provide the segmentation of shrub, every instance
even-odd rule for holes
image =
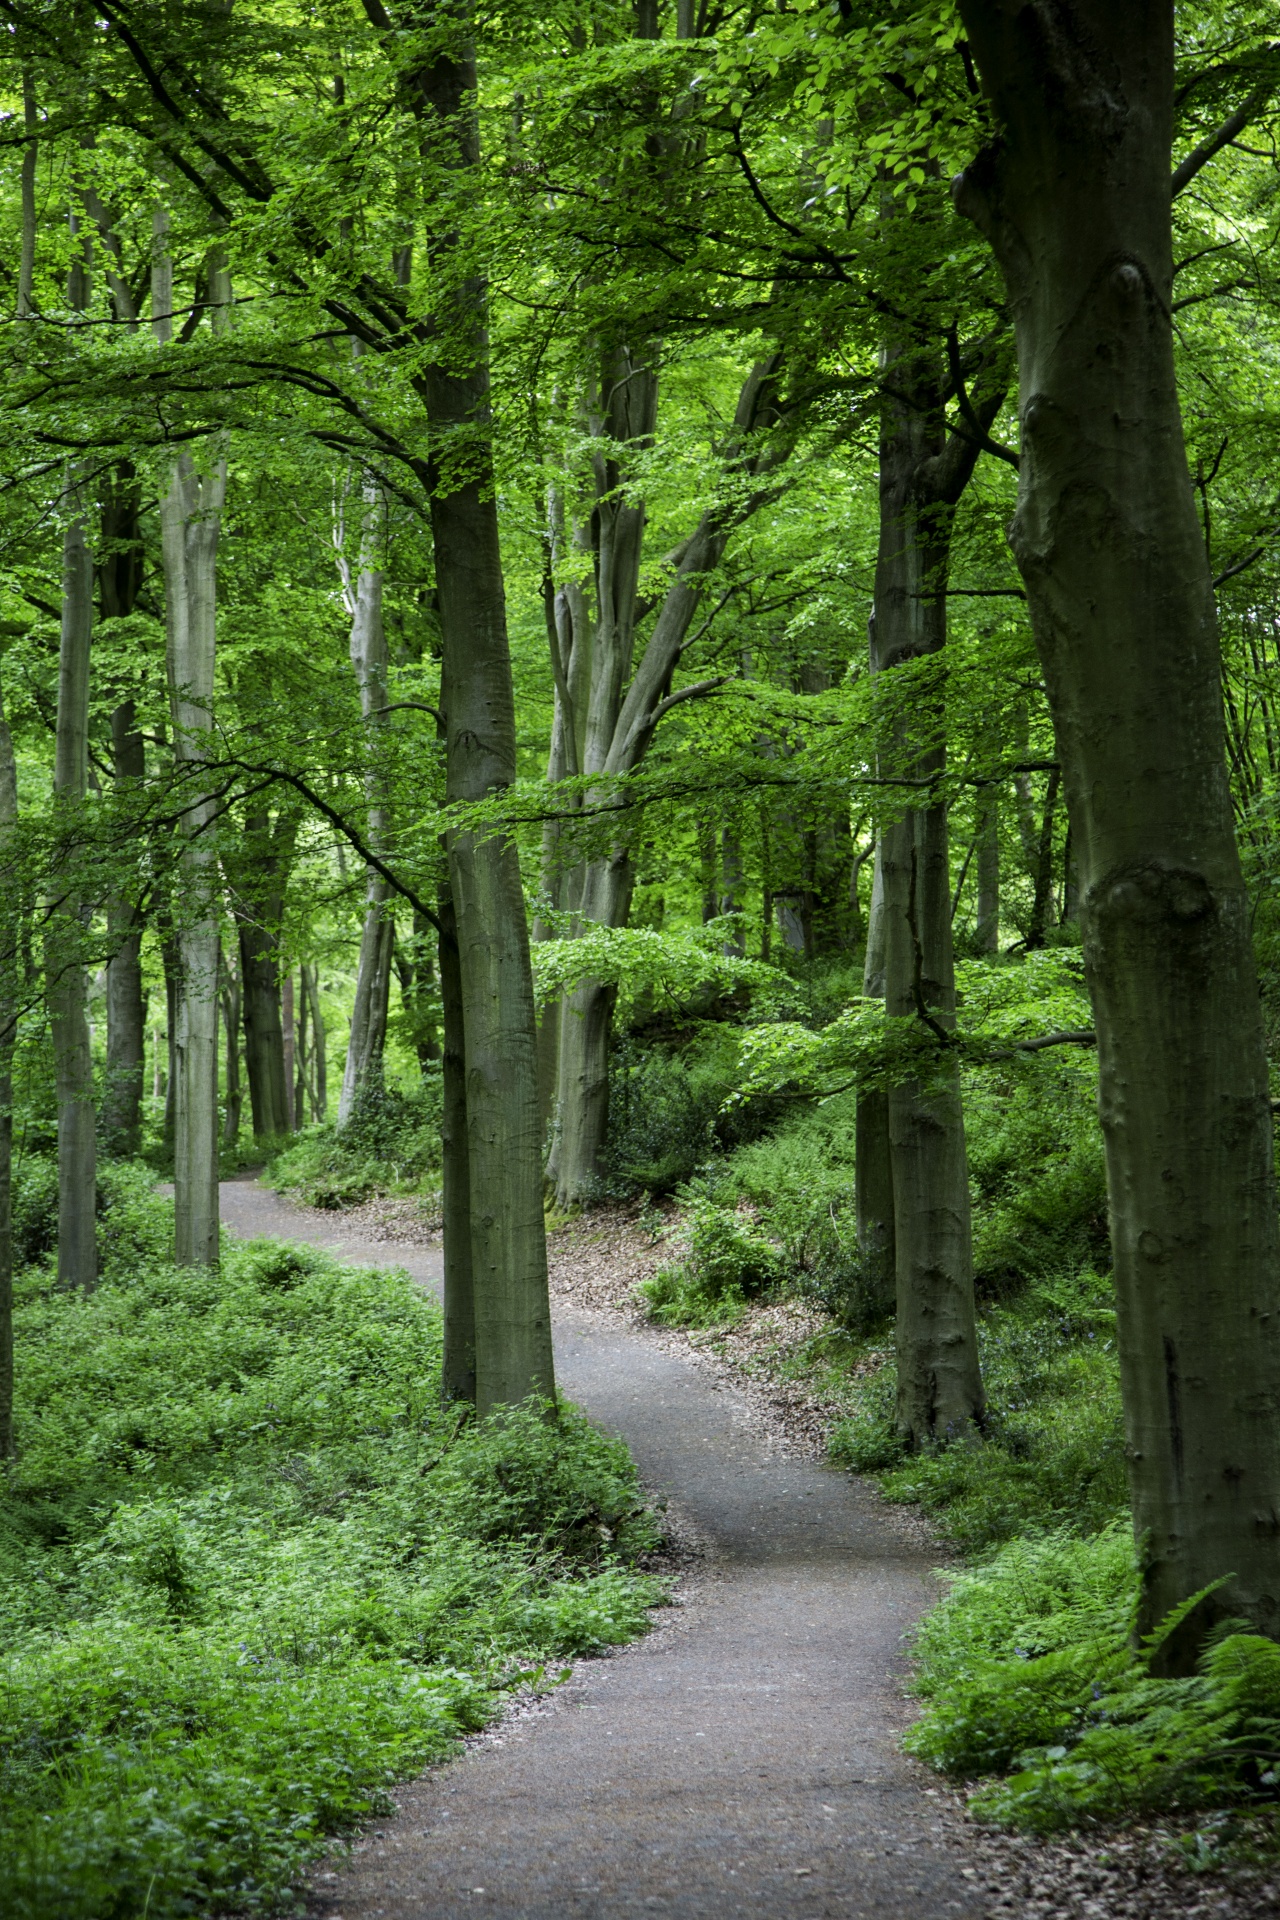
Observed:
[[[782,1278],[783,1267],[777,1248],[757,1230],[748,1217],[705,1201],[694,1203],[689,1225],[688,1246],[684,1262],[663,1268],[639,1285],[639,1295],[647,1302],[651,1318],[673,1325],[707,1324],[716,1320],[731,1320],[741,1313],[748,1295],[759,1293]]]
[[[501,1692],[528,1679],[544,1684],[547,1661],[619,1643],[639,1632],[660,1589],[634,1565],[657,1535],[625,1450],[566,1407],[552,1420],[530,1407],[478,1424],[440,1406],[440,1310],[402,1274],[346,1269],[316,1250],[260,1242],[226,1245],[221,1271],[178,1270],[157,1261],[116,1261],[92,1296],[56,1292],[34,1268],[17,1290],[18,1459],[0,1486],[0,1637],[6,1649],[4,1722],[0,1735],[0,1911],[16,1920],[87,1920],[146,1912],[149,1918],[297,1906],[300,1870],[327,1840],[387,1807],[387,1789],[488,1719]]]
[[[287,1141],[270,1162],[267,1178],[276,1191],[290,1193],[303,1204],[334,1210],[356,1205],[373,1195],[394,1191],[419,1191],[437,1186],[441,1159],[440,1130],[442,1087],[440,1076],[432,1076],[411,1092],[392,1086],[369,1086],[356,1099],[349,1122],[340,1129],[331,1124],[311,1129]]]
[[[1150,1677],[1149,1657],[1196,1601],[1184,1602],[1137,1653],[1130,1642],[1139,1581],[1130,1526],[1118,1522],[1087,1540],[1059,1534],[1013,1542],[987,1566],[955,1578],[948,1596],[918,1629],[919,1691],[930,1704],[905,1741],[909,1749],[951,1775],[983,1778],[1016,1768],[1010,1778],[994,1780],[969,1802],[977,1817],[1041,1832],[1160,1809],[1187,1809],[1276,1798],[1280,1782],[1280,1646],[1257,1635],[1222,1629],[1206,1648],[1197,1675],[1169,1681]]]

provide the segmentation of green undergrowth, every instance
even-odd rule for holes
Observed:
[[[880,1364],[861,1379],[851,1416],[837,1426],[831,1439],[831,1457],[854,1470],[872,1473],[890,1500],[921,1506],[947,1538],[965,1552],[984,1551],[1026,1529],[1067,1526],[1084,1533],[1106,1524],[1128,1504],[1111,1281],[1086,1270],[1072,1277],[1034,1282],[1015,1301],[987,1307],[978,1320],[979,1352],[987,1395],[987,1432],[980,1443],[954,1445],[906,1456],[893,1430],[896,1374],[889,1345],[869,1350]]]
[[[0,1912],[17,1920],[94,1920],[298,1909],[300,1870],[326,1844],[387,1807],[388,1786],[446,1753],[516,1686],[552,1684],[565,1658],[619,1644],[642,1631],[661,1584],[638,1567],[658,1536],[625,1450],[566,1407],[554,1419],[532,1405],[478,1424],[440,1407],[440,1312],[405,1276],[343,1267],[321,1253],[266,1241],[227,1246],[220,1272],[178,1272],[142,1247],[148,1233],[171,1232],[171,1214],[136,1182],[116,1206],[119,1246],[92,1297],[56,1293],[42,1267],[20,1277],[17,1340],[19,1458],[0,1487],[0,1830]]]
[[[344,1127],[329,1124],[313,1127],[282,1141],[270,1155],[265,1178],[270,1186],[305,1205],[334,1211],[354,1206],[376,1195],[400,1193],[434,1195],[439,1191],[441,1159],[440,1135],[441,1085],[438,1074],[409,1092],[393,1086],[370,1088],[357,1098],[350,1118]]]
[[[1132,1532],[1126,1516],[1085,1539],[1064,1531],[1011,1541],[984,1565],[951,1578],[948,1596],[922,1623],[917,1635],[918,1688],[926,1709],[905,1740],[908,1749],[949,1775],[979,1783],[968,1805],[978,1819],[1043,1833],[1168,1811],[1274,1808],[1280,1783],[1280,1645],[1225,1626],[1213,1637],[1192,1677],[1153,1678],[1149,1656],[1194,1603],[1185,1603],[1136,1651],[1132,1639],[1139,1583]],[[1233,1836],[1220,1820],[1186,1842],[1199,1855],[1223,1855]]]

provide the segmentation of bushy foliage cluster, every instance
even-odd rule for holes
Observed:
[[[664,1266],[639,1286],[652,1318],[670,1325],[699,1325],[731,1321],[742,1313],[748,1297],[759,1293],[783,1278],[783,1264],[775,1245],[757,1229],[749,1216],[703,1201],[695,1202],[689,1217],[686,1255],[680,1262]]]
[[[374,1195],[392,1192],[432,1192],[438,1189],[441,1160],[440,1131],[442,1084],[439,1074],[426,1078],[413,1090],[371,1082],[358,1093],[347,1125],[329,1124],[311,1128],[286,1143],[269,1165],[269,1184],[303,1204],[334,1211],[356,1205]]]
[[[1138,1578],[1131,1528],[1124,1519],[1085,1539],[1061,1532],[1011,1542],[988,1564],[953,1580],[947,1599],[923,1622],[918,1634],[919,1690],[927,1703],[925,1714],[907,1736],[908,1748],[949,1774],[988,1782],[969,1803],[977,1817],[1043,1832],[1167,1808],[1184,1809],[1275,1800],[1280,1782],[1280,1646],[1255,1634],[1223,1628],[1212,1639],[1194,1676],[1170,1679],[1152,1677],[1150,1658],[1194,1602],[1184,1603],[1138,1651],[1131,1644]]]
[[[19,1281],[19,1458],[0,1491],[0,1634],[6,1649],[6,1702],[0,1746],[0,1910],[19,1917],[252,1911],[292,1902],[301,1868],[325,1841],[384,1807],[388,1784],[435,1758],[488,1717],[504,1689],[546,1676],[547,1663],[633,1637],[659,1590],[635,1565],[656,1535],[625,1450],[565,1407],[553,1419],[531,1406],[478,1425],[440,1407],[438,1309],[402,1276],[345,1268],[315,1252],[263,1241],[226,1248],[220,1272],[177,1271],[155,1258],[117,1262],[91,1297],[54,1292],[38,1268]],[[147,1200],[135,1222],[121,1202],[118,1221],[139,1241],[157,1204]]]

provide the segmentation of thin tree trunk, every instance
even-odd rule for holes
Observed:
[[[517,853],[506,835],[478,830],[451,833],[447,851],[461,976],[474,1311],[476,1402],[480,1412],[554,1390],[543,1207],[535,1013],[527,927]],[[439,363],[423,371],[422,389],[432,441],[431,514],[443,652],[441,701],[447,729],[446,797],[452,803],[480,800],[510,785],[516,774],[515,714],[497,513],[488,445],[490,415],[485,287],[474,279],[463,282],[445,301],[454,339],[449,368]],[[460,179],[472,180],[479,160],[474,53],[459,34],[417,78],[436,141]],[[443,264],[454,242],[446,231],[435,236],[435,260]]]
[[[583,772],[621,774],[634,770],[648,751],[709,573],[720,563],[733,527],[768,496],[762,484],[744,503],[739,493],[707,510],[681,553],[644,651],[627,686],[633,643],[635,596],[644,520],[643,502],[628,503],[618,463],[604,463],[597,481],[598,500],[613,507],[602,519],[598,558],[600,610],[592,659],[592,677],[583,762]],[[557,1204],[569,1208],[580,1204],[599,1175],[599,1152],[605,1138],[613,992],[600,982],[586,982],[562,1004],[555,1184]],[[756,437],[762,424],[773,418],[778,362],[772,357],[753,366],[740,391],[733,426],[723,449],[741,479],[760,483],[790,454],[791,433],[783,427],[766,445]],[[616,849],[585,864],[579,909],[583,922],[625,926],[633,877],[625,849]],[[606,393],[617,391],[616,406],[631,409],[611,420],[610,438],[618,445],[643,450],[653,429],[646,394],[653,374],[628,359],[606,372]]]
[[[256,1140],[275,1138],[289,1131],[289,1113],[284,1071],[278,944],[274,930],[242,919],[238,928],[242,984],[246,1074],[249,1082],[252,1125]]]
[[[893,1312],[896,1302],[896,1253],[894,1219],[893,1161],[890,1147],[888,1091],[883,1088],[858,1090],[855,1118],[855,1203],[856,1237],[862,1282],[869,1307],[883,1317]],[[884,886],[879,839],[875,851],[862,993],[868,998],[883,1000],[885,991],[885,932]]]
[[[444,1341],[442,1387],[445,1400],[476,1401],[476,1328],[470,1211],[471,1184],[462,981],[452,900],[445,885],[439,895],[440,938],[438,954],[441,985],[443,1041],[442,1172],[442,1206],[444,1226]]]
[[[96,1149],[93,1075],[87,1012],[87,979],[80,955],[82,936],[80,910],[67,858],[57,882],[46,931],[46,964],[56,1083],[59,1199],[58,1284],[91,1290],[96,1282]],[[85,501],[72,468],[66,469],[69,518],[63,539],[62,600],[53,792],[61,824],[69,829],[87,791],[90,658],[93,623],[93,564],[88,544]],[[88,279],[84,251],[77,251],[69,276],[70,305],[79,311],[88,305]]]
[[[220,948],[219,961],[220,992],[225,1040],[225,1113],[222,1139],[225,1148],[234,1148],[238,1142],[243,1100],[240,1065],[241,1003],[239,976],[234,966],[228,963]]]
[[[362,1090],[382,1086],[394,938],[394,920],[386,880],[371,870],[367,880],[366,901],[346,1062],[338,1109],[338,1127],[348,1124]],[[369,484],[365,489],[359,560],[355,582],[339,548],[339,562],[351,624],[349,650],[358,685],[362,716],[372,749],[386,720],[388,657],[383,607],[383,572],[377,562],[382,538],[383,503],[379,489]],[[376,852],[381,847],[386,825],[380,775],[373,766],[367,777],[369,843]]]
[[[338,1127],[348,1124],[362,1091],[381,1086],[394,949],[394,923],[385,880],[374,873],[367,882],[366,905],[347,1053],[338,1111]]]
[[[984,1396],[977,1354],[967,1162],[958,1070],[954,1065],[930,1089],[914,1081],[890,1087],[887,1102],[893,1190],[896,1274],[897,1430],[911,1448],[970,1435],[983,1424]],[[937,654],[946,643],[946,583],[953,507],[972,471],[977,449],[946,438],[938,367],[930,353],[915,350],[886,356],[892,388],[881,400],[880,479],[881,516],[872,635],[873,668],[877,679]],[[947,810],[944,803],[925,801],[886,821],[879,836],[885,922],[885,1006],[888,1016],[918,1018],[946,1031],[955,1021]],[[919,787],[941,776],[945,753],[934,707],[939,696],[921,687],[894,712],[880,769]]]
[[[107,965],[107,1054],[100,1115],[101,1142],[106,1154],[129,1158],[140,1149],[145,1041],[145,1005],[141,961],[142,921],[136,900],[127,892],[113,891],[106,907],[110,953]],[[131,465],[122,462],[103,491],[101,515],[103,554],[98,573],[102,621],[128,617],[133,612],[142,578],[142,546],[139,526],[140,488]],[[132,697],[120,699],[111,716],[113,779],[117,798],[123,801],[145,776],[145,749]]]
[[[166,1009],[163,1138],[166,1157],[171,1159],[174,1149],[176,1114],[176,1078],[178,1011],[180,1002],[179,979],[180,960],[177,940],[173,932],[171,920],[166,908],[162,916],[161,949]]]
[[[414,1049],[424,1079],[440,1061],[440,1048],[435,1017],[431,1002],[434,983],[433,942],[430,923],[415,909],[412,934],[407,941],[396,939],[393,954],[403,1005],[410,1024]]]
[[[1255,969],[1225,761],[1219,651],[1210,574],[1189,481],[1172,352],[1170,162],[1174,77],[1172,0],[1077,0],[1055,7],[1050,31],[1041,7],[961,0],[961,9],[1001,134],[957,182],[957,203],[989,236],[1005,276],[1016,326],[1023,450],[1011,545],[1024,580],[1056,734],[1081,882],[1084,953],[1098,1039],[1100,1111],[1106,1146],[1129,1474],[1143,1573],[1139,1631],[1210,1582],[1231,1576],[1162,1651],[1166,1667],[1184,1666],[1214,1618],[1241,1617],[1280,1637],[1280,1420],[1280,1269],[1267,1067]]]
[[[299,1035],[295,1012],[294,982],[291,970],[285,970],[281,985],[282,1041],[283,1072],[291,1130],[297,1127],[297,1096],[295,1084],[297,1075]]]
[[[254,1137],[261,1142],[290,1132],[291,1105],[284,1069],[280,958],[280,933],[283,919],[286,876],[291,856],[295,829],[292,821],[280,816],[273,825],[266,814],[245,815],[243,840],[236,859],[234,909],[238,927],[246,1064]]]
[[[12,1457],[15,1451],[13,1416],[14,1383],[12,1198],[13,1064],[19,993],[19,947],[20,921],[13,876],[0,873],[0,1023],[0,1461]],[[6,853],[17,823],[18,811],[15,757],[3,701],[0,694],[0,859]]]
[[[313,1078],[312,1083],[312,1123],[323,1123],[327,1117],[327,1075],[326,1030],[319,997],[318,967],[314,965],[303,969],[303,980],[310,1010],[312,1041]]]

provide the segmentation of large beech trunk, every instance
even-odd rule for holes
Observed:
[[[174,1103],[175,1260],[179,1266],[215,1266],[219,1255],[218,1123],[218,866],[210,832],[215,810],[199,771],[206,760],[213,718],[216,617],[216,561],[227,474],[226,453],[215,449],[205,471],[199,471],[185,447],[177,457],[160,504],[161,542],[165,584],[167,674],[175,759],[182,783],[181,901],[175,899],[179,965],[174,1054]],[[153,323],[159,340],[167,343],[172,333],[172,266],[163,245],[167,230],[163,216],[157,220],[158,251],[152,277]],[[208,264],[210,299],[224,313],[231,297],[227,273],[213,257]]]
[[[473,1286],[475,1397],[480,1412],[554,1390],[542,1185],[535,1014],[528,934],[518,856],[507,835],[480,829],[449,834],[449,880],[456,926],[465,1063],[470,1275]],[[489,448],[489,388],[484,285],[470,278],[442,296],[444,317],[452,333],[450,362],[425,369],[420,382],[433,442],[429,481],[439,614],[443,642],[442,703],[446,724],[446,798],[452,803],[480,800],[510,785],[516,774],[515,714],[497,513]],[[435,150],[464,181],[479,161],[474,57],[460,38],[417,76]],[[452,240],[447,230],[435,236],[433,264],[448,272]],[[446,1291],[464,1267],[446,1257]]]
[[[1099,1042],[1099,1105],[1106,1146],[1129,1474],[1144,1576],[1140,1631],[1211,1580],[1232,1576],[1164,1650],[1168,1666],[1183,1664],[1213,1617],[1241,1616],[1280,1636],[1280,1277],[1267,1073],[1254,965],[1224,757],[1219,655],[1210,575],[1188,476],[1174,370],[1170,316],[1173,11],[1171,0],[1037,4],[960,4],[1001,132],[957,183],[957,202],[988,234],[1007,280],[1017,333],[1023,452],[1012,546],[1025,582],[1062,765],[1080,881],[1084,953]]]
[[[96,1148],[93,1074],[87,1013],[87,981],[80,955],[81,934],[78,903],[68,877],[55,896],[46,934],[46,964],[56,1083],[58,1162],[58,1284],[91,1289],[96,1282]],[[93,568],[82,513],[78,511],[64,533],[61,624],[54,778],[54,792],[67,825],[86,794],[90,663],[93,614]]]

